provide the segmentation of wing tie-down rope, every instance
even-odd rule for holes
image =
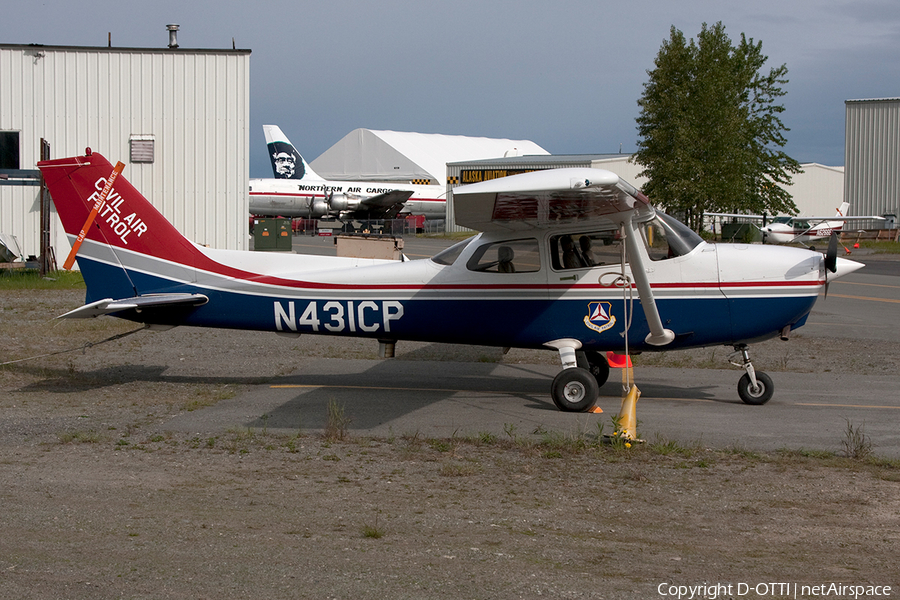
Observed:
[[[58,351],[30,357],[0,363],[0,367],[21,362],[62,354],[79,350],[85,351],[89,348],[120,339],[148,328],[145,326],[134,330],[112,336],[98,342],[87,342],[80,346]]]

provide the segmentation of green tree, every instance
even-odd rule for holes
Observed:
[[[638,103],[642,111],[637,120],[640,139],[633,160],[645,168],[641,174],[649,179],[643,190],[654,202],[667,210],[684,213],[690,225],[699,230],[704,212],[796,213],[797,209],[789,193],[778,184],[790,185],[792,173],[801,172],[799,163],[783,152],[786,128],[779,116],[784,110],[777,100],[785,94],[781,86],[787,83],[785,65],[761,72],[768,57],[762,54],[762,44],[741,34],[741,42],[734,47],[720,21],[710,28],[704,23],[696,42],[686,40],[682,32],[672,26],[669,39],[664,41]]]

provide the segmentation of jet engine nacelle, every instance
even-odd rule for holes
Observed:
[[[358,197],[345,194],[334,194],[330,200],[330,206],[333,211],[339,211],[354,210],[359,206],[360,202]]]

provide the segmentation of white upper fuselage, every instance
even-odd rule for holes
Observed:
[[[841,233],[844,221],[827,221],[811,227],[802,225],[802,223],[772,223],[761,228],[765,238],[765,243],[782,244],[797,242],[805,243],[813,240],[827,238],[833,233]]]
[[[449,265],[429,259],[403,262],[316,256],[271,255],[200,249],[220,264],[282,280],[287,286],[221,278],[210,272],[196,281],[201,289],[250,293],[274,298],[274,324],[279,331],[349,333],[362,322],[382,334],[379,318],[403,314],[390,324],[393,337],[454,342],[474,336],[479,343],[537,347],[555,337],[579,339],[586,347],[621,342],[623,290],[613,283],[623,266],[614,260],[594,267],[566,269],[553,261],[552,239],[558,232],[542,233],[534,238],[539,251],[529,264],[519,263],[519,270],[511,273],[483,272],[473,267],[483,247],[519,241],[528,236],[496,232],[481,234],[470,242]],[[739,244],[700,244],[687,254],[669,259],[655,259],[642,248],[649,278],[664,321],[679,337],[673,347],[730,343],[776,336],[785,325],[801,324],[826,281],[822,255],[805,249]],[[606,302],[619,321],[610,339],[585,320],[590,306]],[[303,315],[315,304],[320,327],[312,331],[305,329]],[[838,258],[838,272],[827,276],[831,280],[863,266]],[[635,317],[633,345],[641,344],[644,326],[639,312]],[[526,317],[532,309],[549,318],[532,322]],[[618,244],[607,246],[610,259],[618,250]],[[342,315],[356,313],[356,325]],[[632,277],[630,265],[626,264],[625,276]]]

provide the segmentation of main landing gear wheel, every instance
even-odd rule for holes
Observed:
[[[551,388],[551,395],[555,404],[561,411],[572,412],[584,412],[594,405],[599,394],[599,386],[595,377],[592,373],[585,369],[575,367],[564,369],[554,378]]]
[[[761,405],[766,403],[772,398],[774,391],[774,385],[772,379],[766,374],[762,372],[757,372],[752,365],[749,355],[749,350],[746,344],[738,344],[734,346],[736,353],[740,353],[742,359],[741,363],[732,362],[732,364],[742,367],[746,372],[739,381],[738,386],[738,393],[743,402],[750,405]],[[753,384],[755,379],[756,385]]]
[[[585,356],[589,366],[588,370],[595,378],[599,387],[603,386],[609,378],[610,368],[606,359],[601,353],[594,351],[586,351]]]
[[[774,392],[774,385],[772,380],[766,373],[757,371],[755,374],[758,386],[754,388],[749,374],[744,374],[740,379],[738,385],[738,393],[743,402],[750,405],[762,405],[769,401],[772,397]]]

